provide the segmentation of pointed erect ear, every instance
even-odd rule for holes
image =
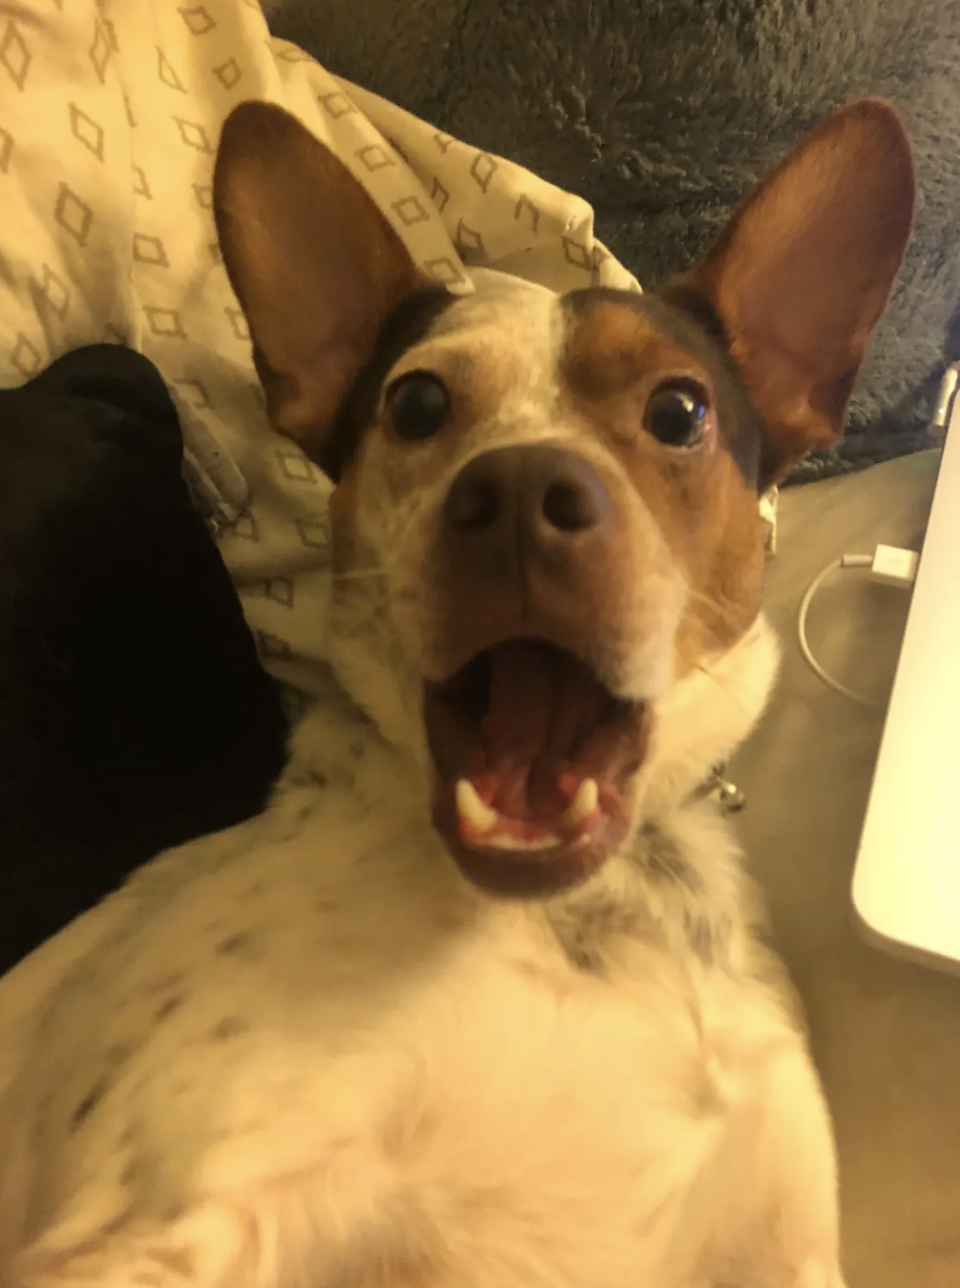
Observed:
[[[246,102],[234,109],[223,127],[214,174],[214,212],[226,270],[249,323],[256,365],[266,394],[269,415],[275,428],[296,440],[323,466],[324,446],[344,395],[373,352],[385,319],[407,294],[425,283],[402,242],[368,194],[341,161],[288,112],[268,103]]]
[[[848,401],[871,333],[884,308],[910,236],[914,195],[914,177],[909,143],[898,113],[884,101],[865,99],[841,109],[799,145],[741,208],[686,285],[708,299],[721,323],[742,376],[768,428],[763,450],[761,485],[765,486],[782,477],[807,451],[831,446],[842,435]]]

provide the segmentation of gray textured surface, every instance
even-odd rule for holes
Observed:
[[[857,391],[850,432],[838,456],[807,465],[806,476],[856,467],[919,447],[945,356],[960,357],[960,5],[953,0],[547,0],[282,0],[271,19],[274,30],[302,45],[333,70],[391,99],[467,141],[509,156],[589,200],[597,210],[599,235],[648,288],[691,261],[755,181],[806,131],[834,107],[858,94],[882,94],[900,106],[915,142],[921,194],[915,241],[888,317],[876,339]]]

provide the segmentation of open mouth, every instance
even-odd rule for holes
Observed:
[[[584,879],[610,855],[624,837],[630,825],[629,784],[647,754],[650,712],[644,703],[629,703],[612,695],[593,671],[571,652],[540,640],[512,639],[482,651],[445,683],[426,686],[424,706],[427,734],[440,781],[433,821],[465,875],[488,892],[521,897],[555,893]]]

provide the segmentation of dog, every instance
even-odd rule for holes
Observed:
[[[909,142],[895,110],[879,100],[859,100],[826,120],[759,186],[699,265],[654,297],[591,288],[563,297],[502,274],[477,272],[475,294],[456,298],[422,278],[394,231],[341,162],[280,107],[247,102],[227,119],[217,157],[213,200],[224,263],[246,316],[273,426],[300,444],[331,478],[332,578],[326,642],[337,685],[297,727],[273,800],[258,818],[159,857],[115,895],[113,923],[37,1009],[0,1111],[0,1282],[6,1288],[255,1288],[842,1288],[832,1130],[794,998],[772,951],[732,830],[703,785],[755,724],[774,682],[779,649],[761,613],[763,554],[757,498],[808,450],[836,442],[871,330],[882,313],[910,235],[914,184]]]

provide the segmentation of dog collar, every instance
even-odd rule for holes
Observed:
[[[746,794],[735,784],[726,777],[726,766],[722,764],[714,767],[703,781],[690,795],[689,800],[694,801],[713,799],[722,814],[728,815],[740,812],[746,805]]]

